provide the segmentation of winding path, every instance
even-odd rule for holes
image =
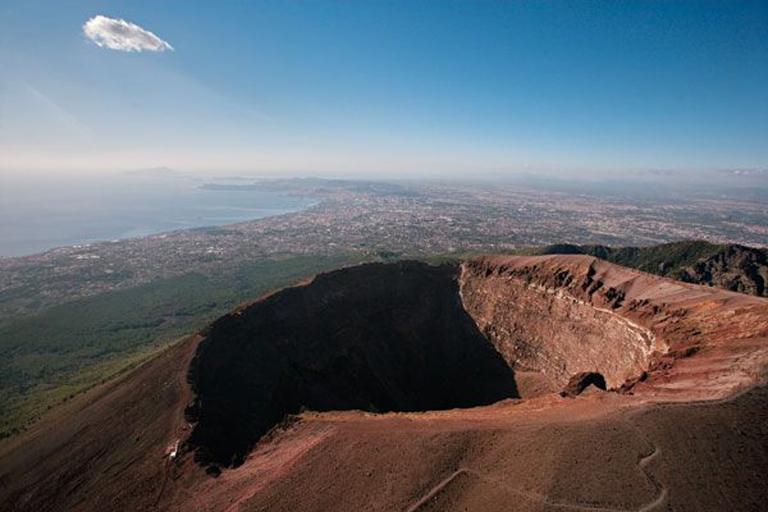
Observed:
[[[511,486],[505,482],[487,476],[471,468],[461,467],[433,487],[423,496],[407,508],[405,512],[416,512],[425,506],[461,474],[473,475],[483,481],[500,487],[526,499],[551,507],[567,510],[575,510],[593,512],[651,512],[665,503],[668,492],[667,488],[654,477],[652,473],[646,469],[649,464],[661,455],[661,448],[651,441],[649,437],[636,425],[625,418],[626,423],[651,447],[651,451],[646,455],[642,455],[638,459],[637,465],[656,490],[655,497],[650,501],[636,509],[615,508],[594,506],[584,504],[552,501],[547,495],[522,490]]]

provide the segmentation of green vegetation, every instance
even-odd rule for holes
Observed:
[[[361,256],[329,256],[293,257],[280,260],[262,260],[231,269],[220,269],[214,272],[189,274],[123,290],[104,293],[97,296],[52,307],[37,314],[5,322],[0,328],[0,438],[21,430],[46,410],[138,364],[176,340],[203,327],[207,323],[241,303],[270,291],[299,281],[317,273],[361,261]]]
[[[692,268],[700,260],[710,259],[728,250],[733,245],[719,245],[701,241],[690,241],[688,242],[678,242],[646,247],[622,247],[618,248],[596,245],[588,245],[580,246],[563,244],[550,246],[541,249],[543,254],[586,254],[598,257],[620,265],[631,267],[647,272],[670,276],[679,278],[684,269]]]
[[[538,250],[538,254],[589,254],[625,266],[686,282],[719,287],[733,291],[760,296],[768,296],[768,250],[748,247],[732,244],[713,244],[701,241],[686,241],[646,247],[629,247],[613,248],[605,246],[585,245],[586,246],[564,245],[549,246]]]
[[[683,241],[654,246],[636,247],[612,247],[601,245],[577,245],[567,244],[522,248],[511,251],[500,251],[495,254],[516,255],[581,254],[594,256],[624,266],[690,283],[719,287],[728,290],[759,296],[768,296],[768,250],[743,246],[735,244],[714,244],[702,241]],[[458,262],[463,259],[493,252],[469,252],[432,255],[421,259],[430,263]]]

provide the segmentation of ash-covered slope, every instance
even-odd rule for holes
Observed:
[[[318,276],[313,281],[272,294],[239,309],[125,377],[92,395],[90,402],[75,403],[0,453],[0,510],[286,510],[509,510],[511,502],[520,510],[604,509],[759,510],[768,505],[764,476],[768,469],[765,392],[768,363],[768,300],[661,278],[582,255],[554,255],[534,257],[484,257],[440,268],[416,263],[363,265]],[[530,399],[520,392],[519,377],[532,372],[553,383],[552,393]],[[578,396],[584,375],[614,391],[604,393],[593,386]],[[302,408],[333,412],[305,412],[265,436],[268,429]],[[473,408],[520,394],[524,397]],[[554,391],[569,387],[566,398]]]

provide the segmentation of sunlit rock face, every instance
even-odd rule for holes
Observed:
[[[608,287],[594,277],[594,269],[589,266],[560,267],[553,272],[549,269],[532,267],[515,268],[497,264],[490,260],[480,259],[464,263],[461,279],[461,293],[465,307],[485,336],[489,339],[511,367],[542,372],[562,388],[573,374],[598,370],[605,378],[608,387],[617,387],[647,368],[651,353],[657,349],[655,337],[650,330],[623,316],[618,311],[624,303],[624,292]]]

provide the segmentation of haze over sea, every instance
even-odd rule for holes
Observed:
[[[202,185],[211,181],[206,178],[159,170],[98,177],[65,177],[12,174],[0,175],[0,257],[14,257],[38,253],[56,247],[144,236],[180,229],[231,224],[300,210],[310,206],[311,200],[258,190],[203,190]]]

